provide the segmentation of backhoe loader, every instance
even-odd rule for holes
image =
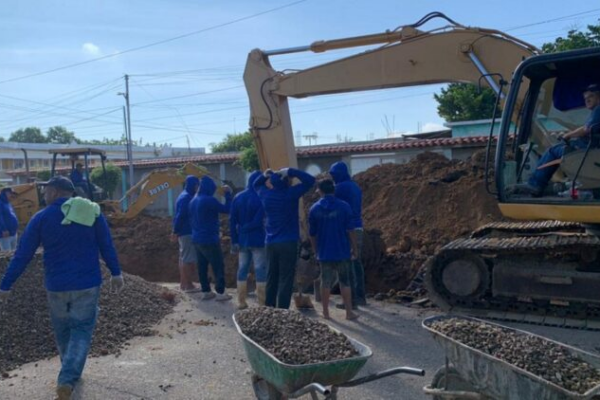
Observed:
[[[490,317],[564,326],[600,328],[600,240],[597,236],[600,219],[600,199],[596,196],[586,201],[574,197],[562,197],[551,191],[539,197],[515,194],[508,188],[527,180],[544,150],[556,143],[554,133],[582,125],[587,115],[583,107],[582,89],[593,83],[600,83],[600,48],[588,49],[543,55],[532,45],[497,30],[464,26],[435,11],[415,23],[383,33],[335,40],[315,42],[307,46],[267,51],[256,49],[250,52],[243,75],[250,103],[250,127],[255,139],[262,168],[278,168],[297,165],[288,99],[347,92],[455,82],[471,83],[488,86],[496,92],[498,99],[496,106],[502,108],[499,135],[495,138],[490,131],[488,158],[492,147],[496,147],[493,180],[490,165],[486,156],[486,186],[491,193],[493,185],[500,209],[506,217],[529,222],[496,223],[476,230],[470,238],[452,241],[426,263],[426,284],[431,300],[444,309]],[[595,140],[591,140],[588,149],[571,152],[563,158],[562,179],[595,191],[600,187],[600,151],[592,147]],[[303,70],[289,72],[273,70],[269,57],[305,51],[322,52],[329,50],[374,45],[381,45],[355,55]],[[447,26],[429,31],[420,28],[435,17],[447,21]]]

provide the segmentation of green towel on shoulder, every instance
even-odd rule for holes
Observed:
[[[69,198],[61,207],[61,210],[65,216],[62,222],[62,225],[67,225],[73,222],[90,227],[94,224],[96,219],[100,214],[100,206],[97,204],[87,199],[79,197]]]

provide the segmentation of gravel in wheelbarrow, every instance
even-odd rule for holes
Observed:
[[[517,332],[497,326],[476,321],[459,318],[450,318],[432,322],[428,327],[468,346],[505,361],[517,367],[539,376],[568,390],[582,394],[600,384],[600,370],[571,354],[566,347],[561,347],[557,343],[545,340],[537,336],[523,335]]]
[[[263,307],[259,307],[236,312],[236,319],[243,333],[265,349],[283,363],[294,365],[311,364],[350,358],[358,355],[357,351],[350,341],[344,334],[334,331],[327,325],[303,315],[295,311]]]

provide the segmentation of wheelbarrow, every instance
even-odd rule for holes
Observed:
[[[493,356],[466,345],[432,329],[430,325],[435,322],[451,318],[455,318],[493,325],[520,335],[534,336],[563,347],[573,356],[579,358],[593,367],[600,369],[600,357],[538,335],[473,318],[458,316],[436,316],[425,319],[421,325],[433,334],[433,338],[445,351],[445,364],[434,374],[431,385],[424,387],[424,392],[437,400],[447,399],[460,400],[467,399],[488,400],[537,399],[552,400],[591,399],[600,394],[600,385],[595,386],[583,394],[570,391],[541,377]]]
[[[233,321],[239,334],[241,335],[247,358],[252,368],[252,384],[256,398],[260,400],[277,400],[294,399],[310,393],[312,400],[324,399],[329,400],[336,400],[339,387],[353,387],[390,376],[403,373],[413,375],[424,376],[425,370],[407,367],[396,367],[358,378],[353,379],[372,355],[370,348],[354,339],[348,338],[359,354],[354,357],[332,361],[300,365],[292,365],[283,363],[243,333],[238,324],[234,314]],[[334,332],[338,331],[330,327]]]

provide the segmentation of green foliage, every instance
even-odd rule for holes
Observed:
[[[587,25],[587,31],[583,32],[576,30],[570,30],[565,38],[559,36],[553,43],[546,43],[542,45],[542,51],[545,53],[552,53],[583,48],[600,46],[600,23],[596,25]]]
[[[13,142],[28,143],[48,143],[48,139],[43,134],[39,128],[35,127],[28,127],[26,128],[18,130],[10,134],[9,141]]]
[[[0,137],[0,142],[5,142],[5,138],[4,137]]]
[[[240,166],[245,170],[250,171],[259,170],[260,168],[259,160],[257,152],[255,146],[253,146],[242,150],[239,160],[235,163]]]
[[[109,162],[106,166],[106,180],[105,178],[102,167],[96,167],[91,171],[90,178],[95,185],[99,186],[105,190],[109,195],[111,197],[121,181],[121,169],[113,164]]]
[[[55,126],[49,128],[46,133],[46,137],[49,143],[65,144],[69,144],[73,142],[80,143],[80,140],[76,138],[74,132],[68,131],[65,127],[61,126]]]
[[[442,89],[440,94],[434,94],[434,98],[438,103],[438,114],[448,122],[453,122],[474,120],[487,119],[492,118],[496,95],[492,89],[485,87],[480,90],[477,86],[472,84],[452,83],[446,88]],[[500,114],[500,110],[498,110],[498,117]]]
[[[211,143],[210,145],[212,153],[234,152],[243,150],[250,147],[254,147],[254,140],[250,132],[246,132],[241,134],[228,134],[219,144]]]
[[[47,181],[50,179],[51,175],[51,171],[49,170],[41,170],[43,171],[38,171],[36,174],[37,179],[41,181]]]

